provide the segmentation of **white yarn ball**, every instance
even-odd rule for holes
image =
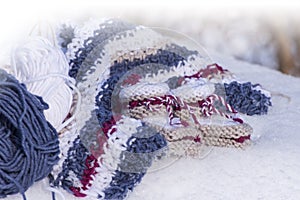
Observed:
[[[45,102],[49,104],[49,109],[45,111],[45,118],[59,131],[63,122],[70,110],[72,102],[72,91],[66,82],[69,80],[68,76],[69,66],[65,57],[62,51],[48,40],[42,37],[37,36],[30,38],[25,42],[19,46],[13,51],[11,59],[12,70],[16,78],[21,82],[25,84],[30,92],[34,94],[42,97]]]

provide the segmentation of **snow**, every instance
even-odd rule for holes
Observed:
[[[275,200],[284,199],[299,199],[300,195],[300,135],[298,131],[300,118],[300,92],[299,88],[300,80],[260,66],[252,65],[226,57],[218,55],[213,55],[213,60],[232,71],[243,80],[249,80],[255,83],[261,83],[264,88],[272,91],[275,95],[273,98],[273,106],[268,115],[264,116],[250,117],[245,117],[246,121],[254,127],[254,141],[252,145],[244,150],[220,148],[214,148],[212,152],[204,159],[198,160],[187,158],[182,158],[169,167],[165,169],[152,173],[147,174],[141,183],[131,195],[129,199],[132,200],[142,199],[146,200],[157,199],[170,199],[174,200],[187,199],[225,200],[242,199],[271,199]],[[290,97],[290,103],[288,97],[283,97],[282,94]]]
[[[231,148],[214,148],[204,159],[180,158],[169,166],[146,174],[141,184],[137,186],[133,192],[129,195],[128,200],[152,200],[156,199],[171,200],[195,200],[199,199],[212,200],[233,200],[237,199],[250,200],[256,199],[259,200],[279,200],[283,199],[296,200],[300,199],[300,135],[299,131],[300,113],[300,79],[285,75],[277,71],[257,65],[253,65],[228,57],[215,53],[210,55],[214,61],[233,72],[243,81],[250,81],[253,83],[259,83],[266,89],[272,92],[273,107],[269,110],[269,114],[264,116],[253,116],[251,117],[243,116],[246,122],[252,126],[254,130],[253,141],[252,145],[243,150]],[[45,189],[43,182],[37,183],[26,192],[27,198],[31,200],[46,199],[51,199],[51,193]],[[7,199],[14,200],[21,199],[21,195],[15,195]],[[76,199],[70,195],[63,192],[67,200]],[[57,200],[61,198],[57,194]],[[162,163],[160,167],[164,167]]]

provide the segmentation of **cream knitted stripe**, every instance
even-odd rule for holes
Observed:
[[[202,132],[203,136],[204,143],[207,145],[218,146],[222,147],[223,146],[227,147],[229,146],[239,148],[241,148],[245,146],[250,144],[250,140],[246,138],[243,142],[239,142],[236,140],[242,137],[250,137],[250,136],[253,132],[253,131],[252,127],[248,124],[244,123],[244,124],[231,125],[219,126],[198,126],[198,130]]]
[[[244,123],[245,124],[223,125],[197,125],[192,127],[182,128],[177,128],[171,129],[167,127],[167,128],[157,125],[155,125],[147,123],[147,125],[151,126],[160,132],[162,131],[164,134],[167,140],[171,142],[174,141],[180,140],[185,136],[190,136],[194,137],[198,136],[213,138],[213,137],[218,138],[233,139],[237,139],[244,136],[250,136],[253,131],[252,127],[248,124]]]
[[[71,43],[68,44],[67,48],[66,57],[68,61],[69,61],[76,58],[76,51],[77,53],[79,49],[84,47],[84,43],[88,38],[93,36],[95,31],[99,29],[100,29],[101,24],[107,23],[108,22],[113,20],[109,19],[102,18],[102,19],[98,20],[92,19],[84,23],[83,26],[76,26],[74,30],[74,37],[71,42]]]
[[[146,82],[140,82],[133,85],[131,85],[127,87],[122,88],[122,89],[120,93],[120,99],[124,101],[141,100],[155,96],[162,96],[164,95],[170,90],[168,85],[165,83],[157,83],[153,84]]]
[[[168,152],[167,156],[176,156],[180,157],[182,156],[196,158],[200,158],[203,156],[205,149],[206,146],[201,143],[195,143],[194,141],[190,140],[181,140],[183,141],[173,142],[168,142]]]
[[[120,63],[125,60],[132,61],[135,59],[145,60],[143,59],[145,59],[147,55],[152,55],[156,54],[158,49],[159,49],[164,45],[160,45],[157,47],[142,47],[138,50],[126,50],[128,49],[121,51],[123,50],[117,50],[115,54],[116,55],[111,55],[114,56],[110,59],[113,61],[111,64],[111,65],[114,64],[113,62],[117,62]]]

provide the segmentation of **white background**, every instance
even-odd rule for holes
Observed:
[[[49,1],[37,0],[10,0],[1,2],[0,11],[0,45],[11,43],[11,40],[16,40],[29,32],[31,27],[36,23],[40,21],[45,21],[54,22],[69,19],[80,19],[91,16],[108,17],[116,17],[127,18],[131,16],[137,16],[141,15],[145,17],[161,20],[167,17],[176,19],[188,15],[192,17],[198,17],[205,14],[218,15],[221,13],[245,12],[250,13],[269,13],[272,15],[284,15],[292,12],[297,13],[300,7],[300,2],[295,0],[290,0],[286,1],[280,0],[239,1],[229,0],[180,0],[151,0],[147,1],[131,0],[122,1],[118,0],[53,0]]]

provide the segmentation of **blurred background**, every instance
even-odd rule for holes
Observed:
[[[300,19],[296,13],[287,13],[284,15],[255,12],[257,13],[244,13],[241,11],[234,12],[222,13],[223,12],[210,13],[194,18],[190,16],[184,16],[176,19],[176,17],[165,18],[161,20],[149,17],[139,17],[137,21],[142,24],[146,24],[150,26],[155,26],[159,25],[163,27],[168,27],[183,33],[193,38],[205,48],[208,52],[213,51],[226,55],[235,57],[237,59],[279,70],[284,73],[300,77]]]
[[[96,0],[66,0],[62,1],[54,0],[46,2],[33,0],[25,1],[12,0],[1,6],[0,11],[0,44],[2,48],[0,55],[2,62],[7,62],[9,55],[10,49],[21,40],[28,35],[32,27],[37,23],[41,21],[47,21],[54,26],[58,24],[65,23],[71,26],[73,23],[81,23],[90,18],[96,18],[107,17],[120,18],[135,23],[153,27],[161,27],[173,29],[189,36],[194,39],[200,44],[209,52],[217,52],[228,56],[232,56],[237,59],[275,69],[287,74],[300,77],[300,17],[299,19],[300,4],[296,1],[278,1],[262,0],[258,2],[247,2],[228,0],[193,1],[191,0],[140,1],[130,0],[124,1],[112,0],[108,1]]]

